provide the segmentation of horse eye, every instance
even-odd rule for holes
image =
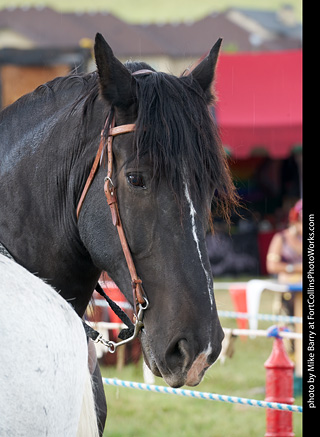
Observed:
[[[134,187],[144,188],[145,189],[146,187],[144,177],[139,173],[131,173],[127,175],[127,179],[131,186],[132,185]]]

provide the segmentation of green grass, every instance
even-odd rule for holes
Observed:
[[[284,3],[291,4],[294,8],[297,18],[301,21],[302,13],[302,0],[261,0],[203,0],[199,1],[189,0],[133,0],[95,0],[94,2],[85,0],[0,0],[0,8],[9,6],[44,5],[66,12],[78,10],[91,11],[108,11],[121,18],[130,22],[138,23],[145,22],[155,22],[191,20],[195,20],[200,19],[213,12],[222,11],[229,7],[248,7],[258,9],[273,10],[278,8]]]
[[[200,437],[256,437],[264,435],[266,428],[266,410],[261,408],[196,399],[192,399],[171,395],[152,393],[136,390],[105,386],[108,405],[108,416],[106,430],[103,436],[120,437],[138,436],[143,437],[192,437],[196,435]],[[223,365],[219,361],[213,365],[202,382],[195,390],[264,400],[265,374],[264,363],[271,353],[272,345],[272,339],[267,338],[245,339],[236,338],[235,353],[231,359],[227,359]],[[142,363],[126,365],[121,372],[117,372],[115,367],[103,367],[102,372],[105,377],[116,377],[120,379],[143,382]],[[216,294],[217,305],[220,310],[234,310],[228,292],[219,290]],[[265,291],[262,296],[260,312],[271,313],[273,294]],[[302,414],[293,412],[294,426],[295,437],[302,437]],[[224,327],[236,327],[236,321],[231,319],[221,319]],[[270,322],[263,321],[259,323],[259,329],[265,329],[270,326]],[[302,396],[296,396],[295,405],[302,405]],[[165,385],[162,379],[156,378],[156,385]]]

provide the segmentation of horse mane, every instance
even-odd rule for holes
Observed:
[[[153,165],[153,178],[156,184],[164,177],[180,204],[185,197],[186,182],[195,197],[206,202],[215,194],[212,210],[223,216],[228,222],[232,210],[238,205],[238,200],[227,163],[227,159],[220,139],[218,127],[208,108],[206,97],[201,87],[191,74],[179,78],[169,74],[154,71],[147,63],[127,62],[126,67],[132,72],[146,68],[155,72],[151,74],[135,75],[137,81],[138,111],[134,144],[137,161],[144,156],[148,156]]]
[[[206,202],[215,194],[211,210],[229,221],[230,214],[238,205],[238,198],[232,181],[216,123],[209,111],[205,95],[197,81],[193,79],[192,74],[178,78],[172,75],[156,71],[146,63],[129,61],[125,65],[130,72],[145,69],[153,70],[153,74],[136,75],[137,87],[138,111],[132,159],[140,159],[145,156],[149,157],[153,167],[153,180],[156,186],[164,178],[175,195],[178,202],[182,204],[187,183],[194,196]],[[56,78],[40,86],[30,93],[22,97],[2,112],[20,109],[24,112],[26,103],[36,111],[46,111],[49,107],[54,110],[51,105],[47,105],[48,101],[54,102],[54,107],[59,109],[63,107],[70,113],[80,112],[82,131],[78,139],[80,143],[73,151],[79,156],[85,145],[85,139],[91,128],[90,124],[92,109],[99,95],[98,72],[82,74],[72,74]],[[91,159],[87,155],[86,171],[90,171]]]

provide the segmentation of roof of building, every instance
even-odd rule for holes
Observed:
[[[302,38],[302,24],[295,20],[293,12],[288,8],[284,7],[278,11],[266,10],[260,10],[244,8],[234,8],[238,11],[249,18],[258,23],[267,30],[277,36],[282,37],[287,37],[288,39],[301,40]]]
[[[228,20],[225,14],[220,13],[218,14],[212,14],[200,20],[193,22],[187,22],[172,24],[173,23],[160,25],[155,24],[134,26],[136,28],[143,31],[151,40],[156,42],[163,47],[163,51],[172,56],[189,56],[193,57],[201,56],[204,52],[208,51],[217,39],[223,37],[223,50],[242,51],[249,51],[253,48],[250,43],[248,32]]]
[[[12,29],[23,35],[38,47],[78,47],[81,42],[84,38],[94,39],[96,33],[99,32],[105,36],[117,56],[129,56],[135,54],[160,54],[162,48],[133,26],[122,21],[111,14],[100,13],[94,14],[59,13],[54,10],[48,8],[44,8],[40,10],[33,8],[27,10],[18,9],[1,11],[0,18],[0,29]]]
[[[162,55],[176,57],[200,57],[209,50],[215,41],[220,37],[224,38],[223,51],[251,51],[256,48],[252,41],[250,32],[229,19],[227,13],[215,13],[197,21],[165,24],[133,25],[123,21],[108,13],[60,13],[52,9],[46,8],[39,9],[30,8],[26,10],[20,9],[5,9],[0,12],[0,33],[10,30],[24,37],[35,47],[78,47],[85,38],[94,39],[96,32],[102,33],[113,49],[116,55],[120,57],[137,57]],[[301,47],[299,40],[276,34],[274,39],[267,41],[260,41],[258,50],[277,50]]]

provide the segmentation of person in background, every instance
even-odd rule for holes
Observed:
[[[288,219],[289,224],[286,229],[275,234],[272,239],[268,250],[266,266],[268,273],[277,277],[279,283],[286,284],[295,284],[302,283],[302,200],[299,200],[290,211]],[[276,293],[276,297],[274,311],[277,314],[284,314],[290,316],[294,316],[293,296],[289,291],[284,293]],[[292,340],[287,346],[289,354],[292,355],[294,351],[294,343]]]
[[[302,282],[302,200],[299,200],[289,212],[289,224],[288,228],[275,234],[271,241],[268,251],[267,258],[267,270],[269,274],[277,275],[278,281],[281,283],[289,284]]]

